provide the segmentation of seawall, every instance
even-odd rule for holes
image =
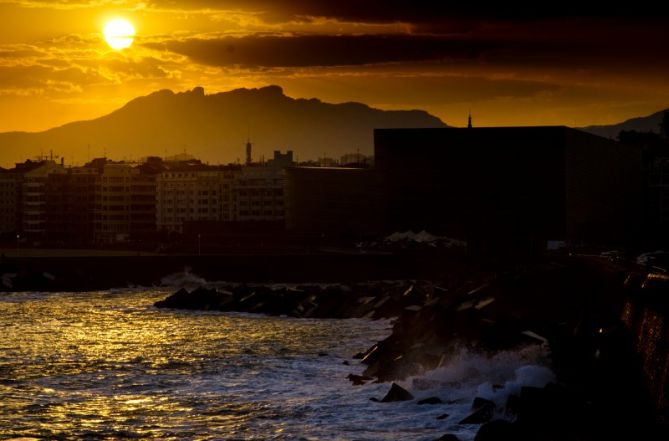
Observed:
[[[83,291],[138,286],[149,286],[160,285],[162,277],[186,271],[210,281],[251,282],[338,282],[342,283],[372,280],[439,277],[443,273],[454,271],[459,266],[468,264],[460,257],[435,256],[431,253],[397,253],[391,254],[334,253],[328,254],[207,255],[203,256],[189,255],[28,257],[18,258],[6,257],[0,260],[0,291]]]
[[[662,273],[650,273],[643,277],[631,274],[626,283],[629,291],[629,296],[624,306],[621,318],[634,337],[634,343],[639,356],[644,379],[661,421],[665,424],[669,424],[669,275]]]

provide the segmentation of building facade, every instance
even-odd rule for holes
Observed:
[[[242,222],[255,221],[283,221],[285,217],[285,201],[284,197],[285,175],[285,169],[259,165],[255,166],[243,167],[234,183],[233,196],[234,205],[233,220]]]
[[[21,187],[20,202],[20,234],[24,237],[33,240],[42,240],[46,238],[47,230],[48,215],[47,204],[49,192],[49,180],[51,175],[67,173],[64,166],[53,161],[41,161],[39,165],[21,174],[20,189]]]
[[[384,209],[379,176],[375,171],[358,168],[291,167],[287,171],[286,196],[286,226],[289,231],[327,238],[337,237],[359,239],[369,236],[377,236],[383,233]]]
[[[19,229],[19,188],[19,177],[15,172],[8,170],[0,170],[0,236],[13,236],[17,234]]]
[[[48,240],[53,243],[63,243],[77,245],[92,243],[94,239],[94,215],[96,191],[99,184],[99,173],[95,169],[83,167],[67,168],[66,173],[51,174],[48,178],[47,193],[47,210],[46,235]]]
[[[172,167],[157,176],[156,189],[156,205],[157,227],[160,231],[183,233],[184,223],[202,221],[231,221],[234,217],[233,187],[241,168],[237,166],[209,166],[198,163],[196,164],[183,164]]]
[[[143,173],[141,168],[124,163],[106,163],[102,168],[99,175],[95,191],[94,226],[94,233],[95,241],[99,243],[110,243],[144,239],[156,231],[156,175]]]
[[[408,230],[421,231],[466,240],[472,252],[484,254],[517,250],[545,250],[547,241],[558,241],[577,246],[623,246],[634,241],[642,211],[641,156],[639,150],[610,140],[565,127],[498,128],[381,129],[375,131],[375,165],[369,171],[370,190],[366,195],[358,193],[377,214],[371,218],[378,222],[376,229],[382,234]],[[336,190],[336,174],[325,169],[308,171],[289,171],[289,228],[298,233],[313,227],[312,219],[353,219],[365,213],[364,204],[344,204],[345,194],[356,194],[345,182],[341,171],[341,190]],[[343,232],[350,227],[343,222],[339,228],[335,223],[321,225]]]

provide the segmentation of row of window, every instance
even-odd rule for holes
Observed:
[[[259,211],[261,210],[253,210],[249,211],[245,210],[241,210],[239,213],[240,216],[282,216],[285,214],[282,212],[275,212],[271,210]]]
[[[282,206],[283,202],[282,201],[270,200],[261,200],[263,201],[255,200],[251,201],[245,200],[237,202],[239,206],[258,206],[262,205],[267,206]]]

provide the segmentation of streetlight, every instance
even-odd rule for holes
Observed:
[[[16,251],[17,257],[19,256],[20,252],[20,234],[17,234],[16,237]]]

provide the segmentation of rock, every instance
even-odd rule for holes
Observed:
[[[233,302],[234,298],[232,293],[223,291],[221,292],[213,289],[209,289],[200,287],[189,293],[183,288],[161,301],[158,301],[153,305],[160,308],[170,308],[196,310],[226,310],[228,305]]]
[[[363,385],[367,382],[371,380],[373,378],[362,375],[350,374],[346,378],[351,381],[354,385]]]
[[[447,418],[451,415],[446,413],[441,415],[436,418],[438,420],[442,420]]]
[[[154,306],[161,308],[176,308],[181,307],[185,304],[188,293],[184,288],[179,289],[179,290],[163,300],[158,301],[154,303]]]
[[[472,410],[478,409],[485,406],[490,406],[494,408],[495,408],[495,404],[491,401],[484,398],[479,397],[475,397],[472,404]]]
[[[414,399],[413,395],[403,388],[395,383],[392,383],[391,389],[389,391],[386,395],[380,402],[387,402],[406,401]]]
[[[320,357],[324,357],[328,356],[328,354],[324,352],[319,352],[318,355]]]
[[[491,401],[479,397],[475,397],[472,407],[473,412],[468,416],[459,422],[459,424],[482,424],[487,422],[491,420],[494,414],[495,408],[495,404]]]
[[[351,364],[346,360],[345,360],[341,363],[344,365],[348,366]]]
[[[521,441],[525,439],[518,427],[508,421],[502,420],[495,420],[482,425],[475,436],[474,441],[505,441],[510,440],[517,441]]]
[[[437,441],[459,441],[459,438],[456,436],[452,434],[446,434],[436,440]]]
[[[443,404],[443,402],[440,398],[436,397],[427,397],[429,398],[422,399],[417,402],[418,405],[422,405],[426,404],[430,405]]]
[[[517,416],[521,408],[521,400],[519,396],[513,394],[508,396],[505,408],[505,414],[512,416]]]

